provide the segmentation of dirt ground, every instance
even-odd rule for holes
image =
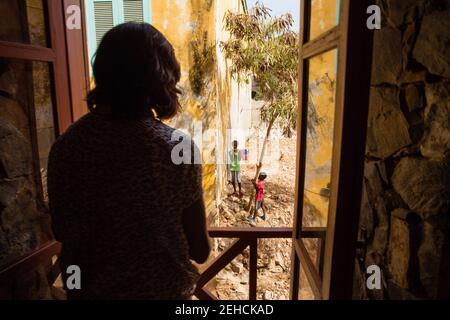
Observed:
[[[269,175],[265,188],[265,201],[268,217],[267,221],[257,218],[257,227],[293,227],[295,172],[296,152],[296,138],[283,138],[280,142],[280,164],[276,174]],[[266,240],[259,240],[258,247],[258,299],[267,300],[284,300],[289,299],[291,255],[292,246],[291,239],[270,239]],[[248,250],[239,256],[216,277],[209,287],[220,299],[243,300],[248,298]],[[230,196],[223,202],[219,209],[220,227],[251,227],[247,221],[248,213],[244,209],[249,199],[250,194],[255,191],[251,182],[254,177],[256,170],[255,166],[242,166],[242,179],[244,195],[243,199]],[[232,240],[218,239],[216,255],[226,249]],[[313,298],[308,287],[301,288],[301,299],[307,299]],[[233,191],[231,184],[228,189],[230,195]]]

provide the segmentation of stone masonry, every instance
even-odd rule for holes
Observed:
[[[359,251],[356,265],[354,299],[430,299],[450,297],[450,219],[450,0],[379,0],[378,3],[382,9],[382,29],[375,32],[374,52],[363,199],[360,223],[360,238],[363,248]],[[382,290],[366,290],[366,270],[369,265],[379,265],[383,273]]]

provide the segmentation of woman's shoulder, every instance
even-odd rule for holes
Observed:
[[[87,113],[69,126],[60,136],[60,138],[64,139],[64,138],[73,136],[81,134],[90,128],[98,128],[98,127],[101,122],[100,118],[92,113]]]
[[[150,131],[151,131],[151,135],[152,139],[157,141],[170,147],[171,149],[177,146],[181,143],[187,143],[192,144],[192,138],[190,135],[179,129],[174,128],[158,120],[154,119],[150,119],[146,121],[146,122]]]
[[[69,148],[69,149],[81,147],[85,146],[86,143],[89,143],[98,138],[100,132],[105,132],[107,128],[105,122],[95,115],[91,113],[88,113],[70,125],[65,131],[60,134],[53,145],[53,149]]]
[[[147,130],[151,131],[151,136],[162,141],[170,144],[176,134],[176,129],[156,119],[152,118],[144,119],[144,123]]]
[[[92,126],[93,117],[91,113],[88,113],[75,122],[70,125],[65,131],[58,136],[53,146],[54,149],[59,147],[74,139],[75,138],[80,135],[84,135],[85,129],[90,127],[91,126]]]

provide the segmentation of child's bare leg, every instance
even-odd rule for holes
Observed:
[[[260,205],[258,205],[256,211],[255,209],[254,214],[253,219],[257,220],[255,219],[259,216],[261,209],[262,209]]]
[[[255,209],[254,208],[253,213],[250,214],[248,218],[248,220],[256,220],[257,214],[259,210],[256,209],[256,206]]]
[[[236,177],[234,172],[232,172],[232,183],[234,191],[233,195],[237,194],[236,193]]]
[[[265,221],[267,217],[266,214],[266,208],[264,207],[262,207],[263,214],[262,219]]]
[[[254,211],[253,210],[253,215],[251,214],[248,219],[248,221],[250,225],[250,226],[255,227],[256,227],[256,219],[258,211],[257,209],[256,211],[256,207]]]

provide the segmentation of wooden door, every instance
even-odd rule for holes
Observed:
[[[3,120],[8,121],[15,124],[32,146],[32,157],[38,197],[38,201],[45,201],[45,179],[46,163],[51,145],[58,135],[66,129],[72,122],[72,107],[67,59],[64,18],[62,3],[58,1],[38,0],[30,1],[4,0],[0,11],[3,19],[11,19],[9,24],[2,24],[0,31],[0,58],[1,70],[0,74],[2,86],[1,91],[2,101],[0,110],[6,115]]]
[[[66,21],[72,21],[71,18],[76,15],[75,19],[79,19],[79,25],[75,27],[66,27],[65,31],[68,63],[68,71],[70,83],[71,100],[73,121],[76,121],[88,112],[86,99],[88,91],[90,87],[88,64],[87,35],[85,24],[85,8],[83,0],[63,0],[63,8]]]
[[[366,137],[370,80],[372,45],[372,32],[366,27],[368,0],[302,0],[301,11],[299,90],[299,107],[298,122],[296,199],[292,263],[291,299],[301,299],[301,287],[310,287],[316,299],[350,299],[352,294],[353,271],[357,239]],[[323,239],[308,239],[301,236],[304,227],[313,227],[324,234]]]

